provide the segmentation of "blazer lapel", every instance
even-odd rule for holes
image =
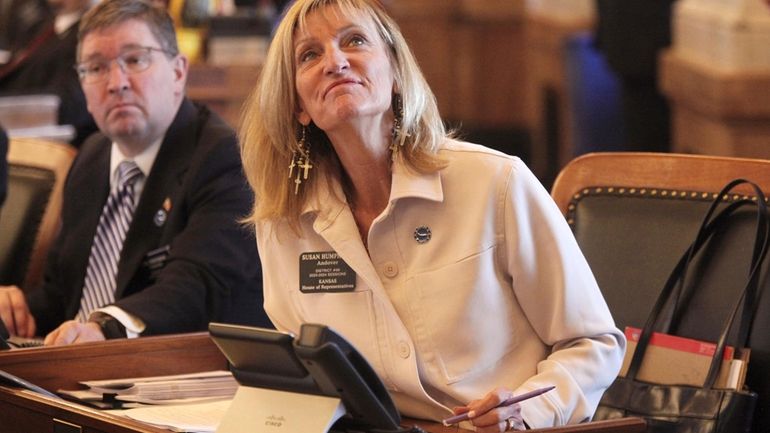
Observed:
[[[163,234],[164,225],[155,222],[157,212],[168,206],[163,203],[169,198],[172,205],[178,200],[177,194],[181,186],[183,177],[188,167],[197,135],[197,110],[193,104],[185,99],[165,136],[150,173],[147,178],[124,243],[116,280],[116,299],[120,299],[142,264],[148,252],[158,247]]]
[[[81,223],[75,224],[66,229],[73,230],[69,238],[82,240],[77,248],[70,248],[65,252],[69,257],[68,262],[72,263],[71,270],[75,284],[71,289],[75,294],[67,307],[68,317],[74,316],[78,311],[93,240],[95,236],[97,226],[109,193],[110,140],[102,136],[93,145],[85,143],[75,163],[81,168],[70,171],[71,176],[68,180],[69,185],[66,190],[79,191],[77,196],[64,195],[65,207],[73,207],[66,213],[79,219]]]

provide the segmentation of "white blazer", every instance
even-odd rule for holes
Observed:
[[[422,176],[395,162],[389,205],[370,227],[367,253],[339,185],[332,190],[324,189],[310,201],[301,218],[302,237],[298,237],[285,223],[265,221],[256,226],[264,280],[265,309],[278,329],[297,333],[302,322],[325,323],[346,337],[368,360],[388,388],[400,411],[407,416],[437,420],[450,415],[450,408],[481,397],[500,385],[519,393],[554,384],[557,389],[521,404],[523,417],[531,429],[590,420],[603,392],[617,375],[626,348],[623,334],[617,330],[596,282],[563,216],[542,186],[521,160],[477,145],[448,140],[440,154],[449,164],[439,172]],[[322,268],[328,262],[307,260],[316,252],[335,252],[351,269],[317,274],[313,266]],[[347,274],[347,291],[331,292],[325,288],[340,289]],[[310,267],[300,271],[301,256]],[[310,178],[320,186],[327,181]]]

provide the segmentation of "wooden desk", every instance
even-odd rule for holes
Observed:
[[[110,379],[121,377],[139,377],[191,373],[210,370],[227,369],[227,361],[206,333],[189,334],[114,340],[103,342],[54,347],[48,347],[0,352],[0,369],[25,379],[50,391],[61,389],[79,389],[79,381]]]
[[[552,428],[527,430],[528,432],[567,433],[644,433],[646,430],[646,423],[640,418],[629,417],[624,418],[573,425]],[[456,433],[467,432],[469,431],[455,427],[446,427],[440,424],[424,421],[404,420],[403,425],[417,425],[421,427],[429,433]]]
[[[26,391],[21,391],[0,386],[0,433],[74,433],[78,432],[87,433],[169,433],[169,430],[161,429],[126,418],[113,415],[77,404],[64,401],[60,401]]]
[[[227,362],[205,332],[180,336],[147,337],[131,340],[118,340],[61,347],[39,348],[0,352],[0,368],[51,391],[59,389],[79,389],[78,382],[84,380],[190,373],[194,372],[227,368]],[[68,433],[72,432],[93,433],[169,433],[164,430],[77,404],[53,399],[28,392],[0,386],[0,433]]]
[[[4,370],[52,391],[59,389],[78,389],[78,381],[187,373],[228,368],[225,359],[205,332],[195,334],[149,337],[130,340],[118,340],[61,347],[39,348],[0,352],[0,369]],[[77,404],[50,398],[26,391],[0,386],[0,433],[168,433],[168,431]],[[553,433],[641,433],[645,431],[644,421],[634,418],[616,420],[544,430]],[[430,433],[460,433],[466,431],[455,427],[448,427],[430,422],[405,419],[404,425],[417,424]]]

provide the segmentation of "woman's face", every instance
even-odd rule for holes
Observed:
[[[336,7],[327,7],[307,15],[306,27],[296,30],[294,37],[294,57],[296,68],[295,82],[299,101],[297,119],[305,126],[312,121],[321,129],[328,132],[339,126],[352,123],[371,127],[371,119],[387,128],[393,122],[390,108],[394,79],[387,48],[379,36],[371,19],[362,15],[345,17]]]

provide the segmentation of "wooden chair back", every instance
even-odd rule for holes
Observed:
[[[42,281],[44,265],[49,248],[59,229],[62,189],[67,173],[76,153],[74,148],[64,143],[39,139],[28,139],[12,138],[9,143],[8,156],[8,194],[0,214],[0,284],[13,284],[28,290],[36,288]]]
[[[552,196],[566,217],[597,279],[618,326],[622,329],[626,326],[642,327],[657,296],[675,264],[692,241],[710,203],[723,186],[733,179],[744,178],[757,183],[766,193],[770,193],[770,160],[674,154],[644,153],[593,153],[576,158],[563,169],[554,183]],[[737,298],[746,280],[753,242],[755,222],[752,210],[746,209],[730,227],[713,239],[715,247],[694,265],[690,283],[697,288],[697,296],[686,297],[687,312],[674,333],[682,336],[715,342],[730,308]],[[748,387],[760,394],[753,431],[770,431],[770,299],[765,276],[749,343],[752,350],[747,379]],[[753,192],[745,188],[729,198],[734,200]]]

